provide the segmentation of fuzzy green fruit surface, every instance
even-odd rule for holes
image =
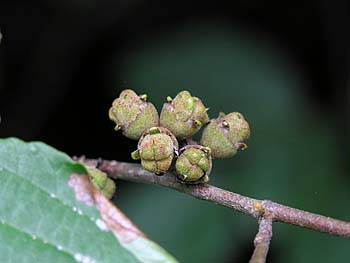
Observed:
[[[207,114],[207,109],[199,98],[193,96],[187,91],[180,91],[177,95],[173,100],[168,96],[168,102],[164,104],[161,112],[160,121],[160,125],[168,129],[179,139],[183,139],[191,137],[205,124],[209,122],[209,118]]]
[[[132,90],[128,89],[122,91],[119,97],[113,101],[112,106],[109,111],[109,117],[116,125],[116,130],[121,129],[124,136],[134,140],[138,140],[141,136],[144,131],[149,128],[154,126],[158,126],[159,120],[158,112],[152,103],[145,101],[147,96],[143,95],[139,96]]]
[[[244,118],[242,114],[237,112],[234,112],[221,117],[216,119],[212,119],[203,132],[201,137],[200,144],[210,148],[212,152],[212,157],[217,159],[222,158],[229,158],[235,155],[239,149],[243,149],[247,146],[243,142],[250,137],[250,128],[248,122]]]
[[[161,174],[167,171],[170,167],[173,161],[175,154],[178,148],[178,144],[176,138],[172,135],[170,131],[165,128],[161,127],[153,127],[145,131],[145,132],[140,139],[138,146],[139,157],[141,160],[141,164],[144,169],[148,171],[152,172],[156,174]]]
[[[201,182],[205,176],[205,182],[207,182],[209,177],[208,177],[211,170],[212,163],[211,159],[210,150],[206,147],[198,145],[188,145],[180,149],[180,154],[176,161],[175,167],[178,178],[182,181],[186,183],[194,183]]]

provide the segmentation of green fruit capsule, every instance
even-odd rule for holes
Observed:
[[[112,179],[108,178],[107,174],[101,171],[96,168],[87,166],[87,169],[90,180],[97,190],[98,190],[109,199],[111,199],[115,193],[116,187],[115,183]]]
[[[167,101],[163,106],[160,117],[160,125],[170,130],[177,138],[181,140],[192,137],[203,125],[209,122],[209,118],[207,114],[207,109],[199,98],[193,96],[187,91],[182,91],[173,99],[168,96]]]
[[[243,150],[247,148],[247,145],[243,142],[250,137],[250,128],[248,122],[244,118],[242,114],[237,112],[234,112],[226,115],[222,114],[221,113],[217,119],[212,119],[208,125],[204,129],[200,142],[201,145],[208,147],[212,150],[212,158],[229,158],[235,155],[238,150]]]
[[[160,175],[167,171],[170,167],[175,156],[178,150],[178,143],[174,135],[167,129],[163,127],[153,127],[146,130],[141,137],[138,144],[138,149],[132,153],[132,159],[141,159],[141,163],[142,167],[146,170],[154,173]]]
[[[144,95],[138,96],[133,90],[127,89],[123,90],[118,98],[114,100],[112,106],[109,111],[109,118],[116,124],[115,131],[122,130],[123,135],[129,138],[134,140],[138,140],[141,136],[144,131],[149,128],[154,126],[158,126],[159,122],[159,118],[158,113],[156,109],[152,103],[146,101],[148,95]]]
[[[177,158],[175,166],[177,175],[179,180],[185,183],[194,184],[202,182],[209,182],[209,173],[210,175],[212,165],[211,152],[210,148],[199,145],[188,145],[180,149],[178,158]]]

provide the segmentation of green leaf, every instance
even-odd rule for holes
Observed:
[[[99,211],[93,203],[85,203],[76,199],[76,194],[72,188],[68,186],[68,181],[72,174],[83,179],[86,170],[82,165],[74,162],[66,155],[40,142],[26,143],[14,138],[0,140],[0,258],[0,262],[81,262],[85,263],[102,262],[176,262],[176,260],[156,244],[142,235],[136,235],[130,240],[118,240],[117,235],[107,223],[101,219]],[[89,201],[92,196],[86,196],[85,201]]]

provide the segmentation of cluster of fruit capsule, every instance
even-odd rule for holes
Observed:
[[[147,102],[147,95],[138,95],[132,90],[128,89],[121,92],[120,96],[114,100],[109,112],[109,117],[116,125],[114,130],[122,130],[123,135],[131,139],[138,140],[137,150],[130,154],[134,160],[141,159],[141,164],[145,170],[161,175],[170,169],[175,169],[179,181],[192,184],[203,182],[208,182],[212,164],[212,159],[225,158],[231,157],[241,150],[247,147],[244,141],[250,137],[250,126],[241,113],[235,112],[227,114],[220,113],[218,118],[209,120],[207,109],[199,98],[193,96],[187,91],[180,91],[174,99],[167,97],[167,101],[163,106],[160,116],[152,103]],[[199,144],[190,139],[205,125]]]

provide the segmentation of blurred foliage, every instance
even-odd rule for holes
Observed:
[[[211,184],[253,197],[271,199],[284,204],[350,221],[350,211],[346,209],[349,196],[347,189],[348,182],[341,176],[339,150],[335,140],[335,132],[330,120],[332,116],[321,115],[308,105],[302,93],[305,82],[295,66],[293,60],[288,54],[260,35],[244,33],[218,25],[214,27],[200,25],[178,31],[165,38],[159,39],[155,38],[132,48],[125,56],[121,75],[124,79],[117,79],[112,83],[119,83],[127,79],[127,86],[134,89],[141,94],[146,92],[159,110],[167,95],[174,96],[179,90],[186,89],[203,100],[206,106],[210,107],[209,115],[215,118],[220,111],[241,111],[251,124],[252,136],[248,142],[249,148],[231,159],[214,161]],[[214,205],[195,200],[177,193],[155,187],[133,186],[133,195],[124,196],[121,189],[115,200],[131,218],[137,222],[147,233],[184,262],[246,262],[241,249],[248,241],[251,248],[256,226],[253,220]],[[271,262],[321,262],[325,261],[344,262],[350,241],[345,239],[330,236],[276,223],[272,243]]]

